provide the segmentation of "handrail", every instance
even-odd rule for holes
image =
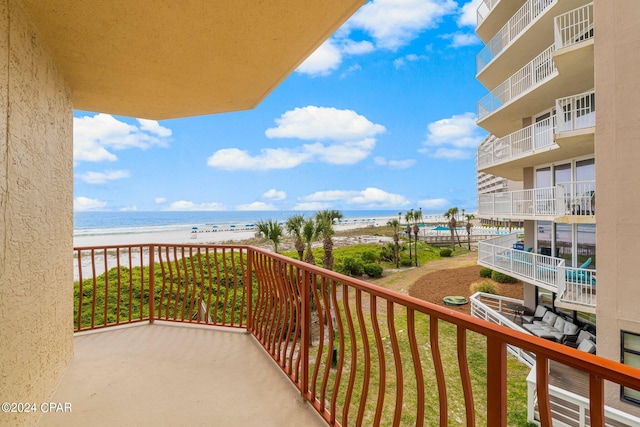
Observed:
[[[596,115],[595,108],[595,91],[591,91],[562,98],[556,100],[556,113],[557,133],[566,132],[590,128],[595,126]]]
[[[556,50],[557,50],[594,38],[593,8],[593,3],[591,3],[555,17],[554,23]]]
[[[476,337],[486,337],[487,376],[482,379],[487,385],[487,426],[506,426],[507,399],[505,389],[507,370],[506,347],[510,345],[534,353],[540,366],[546,366],[545,361],[553,360],[586,372],[591,376],[592,412],[592,422],[596,426],[603,416],[603,381],[607,380],[634,389],[640,389],[640,370],[500,326],[347,276],[250,246],[148,244],[144,245],[75,248],[77,266],[82,281],[76,284],[76,292],[89,300],[94,318],[98,305],[106,310],[99,318],[107,320],[117,306],[116,318],[136,305],[140,315],[124,317],[120,324],[142,320],[152,321],[150,306],[155,306],[155,318],[181,322],[247,328],[310,403],[330,425],[373,424],[397,425],[404,415],[419,420],[426,415],[424,381],[438,387],[437,404],[441,422],[448,417],[447,382],[441,366],[443,353],[438,351],[438,333],[457,333],[457,352],[468,425],[474,425],[476,416],[467,351],[477,351],[476,344],[467,347],[467,339],[475,343]],[[547,369],[540,369],[537,383],[543,426],[551,426]],[[384,411],[385,398],[390,390],[396,391],[391,412]],[[415,389],[420,397],[416,406],[404,399],[405,394]],[[90,328],[111,326],[118,322],[96,322],[92,319]],[[429,329],[428,346],[417,332]],[[149,280],[148,264],[154,261],[154,280]],[[96,256],[104,268],[102,275],[96,267]],[[82,324],[80,312],[75,323]],[[317,325],[317,332],[310,327],[311,322]],[[218,313],[212,314],[212,307],[218,307]],[[369,404],[376,410],[366,410]]]
[[[501,107],[527,92],[554,74],[557,70],[552,54],[555,49],[555,45],[551,45],[523,67],[481,99],[478,103],[478,120],[481,120]]]
[[[557,117],[553,116],[516,131],[504,137],[493,139],[479,146],[477,152],[477,163],[479,167],[485,167],[498,162],[526,156],[531,154],[538,150],[548,147],[555,144],[554,135],[556,126],[555,121]]]
[[[522,33],[526,30],[531,23],[540,15],[546,11],[550,5],[557,0],[528,0],[509,20],[496,34],[477,55],[476,60],[476,66],[478,74],[488,65]]]

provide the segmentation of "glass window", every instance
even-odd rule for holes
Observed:
[[[536,247],[539,253],[546,255],[551,255],[552,222],[548,221],[537,221],[536,242]]]
[[[563,258],[566,260],[566,265],[573,266],[572,241],[572,224],[567,224],[557,223],[556,226],[556,252],[555,256]]]
[[[633,367],[640,368],[640,335],[634,333],[622,331],[621,334],[621,343],[622,363]],[[640,405],[640,391],[624,387],[621,387],[621,399],[628,402]]]
[[[535,187],[540,188],[551,187],[552,183],[551,182],[551,170],[549,166],[545,168],[537,169],[535,179]]]
[[[591,262],[588,268],[596,268],[596,224],[577,224],[577,265],[581,265],[591,257]]]

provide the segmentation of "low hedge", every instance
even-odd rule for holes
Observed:
[[[494,270],[491,274],[491,278],[495,281],[499,283],[516,283],[517,279],[502,273],[495,271]]]
[[[441,249],[439,253],[441,257],[450,257],[452,254],[452,250],[448,248],[444,248],[446,249]]]
[[[493,270],[489,268],[485,267],[484,267],[480,269],[479,274],[481,278],[491,278]]]

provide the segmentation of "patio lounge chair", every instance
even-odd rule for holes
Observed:
[[[541,320],[544,315],[548,311],[547,308],[541,305],[537,305],[536,309],[533,315],[523,315],[521,316],[523,323],[533,323],[534,320]]]
[[[575,283],[595,285],[596,281],[596,277],[588,272],[587,267],[592,263],[592,258],[590,257],[581,265],[577,269],[567,270],[565,274],[567,281]]]
[[[566,345],[571,347],[576,348],[585,340],[589,340],[595,343],[596,339],[595,335],[585,330],[581,330],[576,336],[568,336],[563,339],[562,343]]]
[[[594,354],[596,353],[596,344],[592,341],[588,339],[584,339],[581,343],[577,348],[579,350]]]

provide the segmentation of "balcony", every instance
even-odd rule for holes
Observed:
[[[170,245],[149,244],[75,249],[75,332],[103,330],[99,333],[76,335],[77,355],[52,400],[70,398],[84,406],[65,416],[65,425],[87,425],[86,420],[103,422],[140,420],[175,423],[192,420],[180,403],[187,399],[199,406],[197,414],[219,422],[217,406],[235,407],[234,415],[262,425],[280,425],[292,413],[299,425],[308,425],[305,411],[314,410],[328,425],[354,425],[447,424],[452,406],[465,408],[466,425],[507,426],[507,346],[517,347],[535,356],[539,367],[553,360],[590,375],[591,423],[604,425],[604,379],[635,389],[640,388],[640,370],[461,314],[396,292],[256,248],[244,246]],[[536,387],[542,426],[552,426],[547,369],[538,370]],[[279,403],[287,387],[295,391],[285,401],[298,394],[301,410]],[[471,369],[467,354],[479,352],[486,370]],[[265,358],[280,370],[280,379],[273,378]],[[440,347],[444,336],[454,337],[452,346]],[[454,367],[442,364],[452,353],[457,361]],[[61,419],[45,416],[40,422],[59,423]],[[138,411],[129,417],[123,407]]]
[[[554,414],[554,420],[557,424],[586,427],[589,409],[588,388],[589,378],[583,373],[554,362],[549,365],[550,395],[550,401]],[[517,321],[517,315],[510,307],[514,305],[522,305],[524,301],[485,293],[476,293],[470,297],[472,316],[519,331],[525,331]],[[512,354],[521,362],[532,368],[527,380],[528,384],[528,414],[537,414],[536,377],[536,361],[535,356],[516,347],[508,347],[508,351]],[[635,426],[640,425],[640,419],[607,406],[605,410],[605,420],[607,426]]]
[[[479,242],[479,248],[478,263],[487,267],[501,272],[557,294],[555,305],[569,309],[590,313],[595,313],[596,303],[596,269],[583,269],[566,266],[563,258],[549,256],[512,248],[518,242],[517,233]]]
[[[492,38],[500,29],[522,6],[526,0],[482,0],[477,9],[477,23],[476,32],[481,39],[486,42]]]
[[[518,181],[523,179],[522,172],[524,168],[556,161],[590,154],[594,152],[595,114],[595,92],[591,91],[558,99],[555,102],[555,116],[540,121],[500,138],[495,138],[481,145],[477,151],[477,160],[478,170],[490,174]]]

